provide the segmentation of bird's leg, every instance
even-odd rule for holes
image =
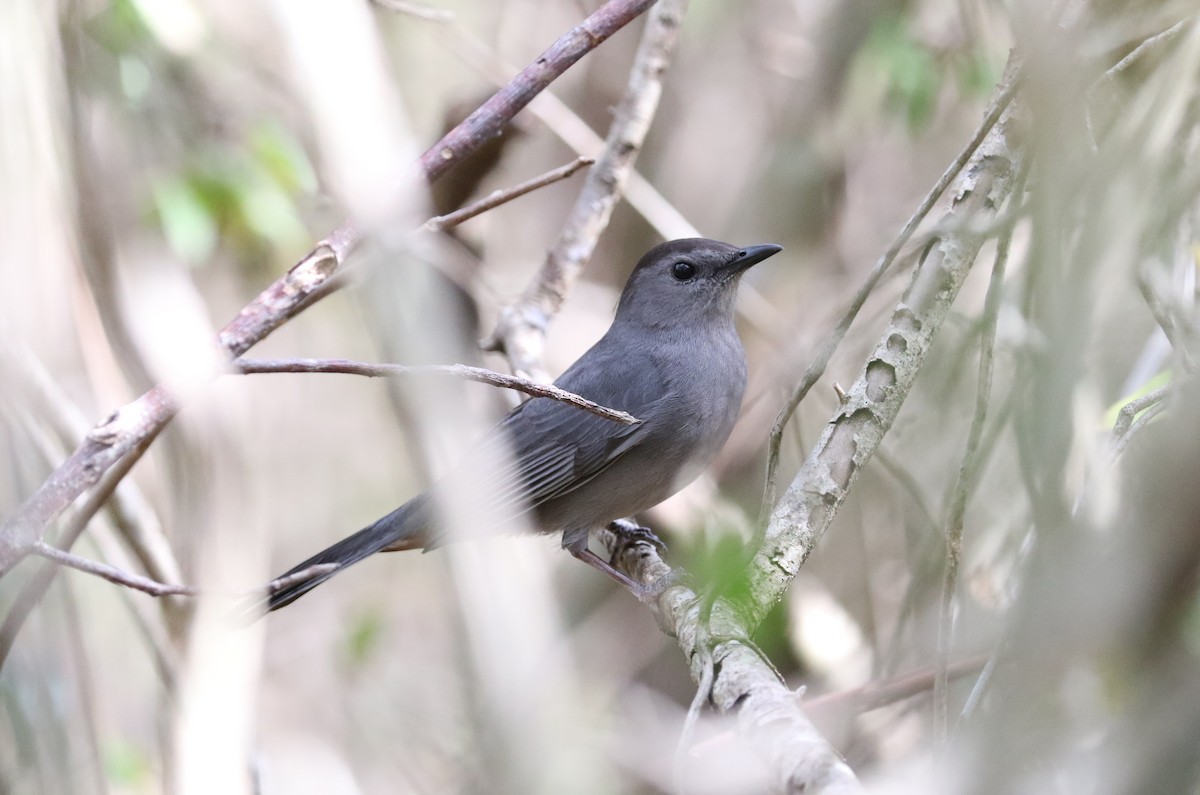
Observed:
[[[584,562],[603,573],[611,579],[624,587],[641,602],[652,603],[663,589],[641,584],[615,568],[612,564],[605,560],[588,548],[588,535],[583,535],[580,539],[572,541],[564,546],[576,558]]]
[[[607,526],[618,537],[611,561],[606,561],[588,547],[589,536],[584,534],[577,538],[564,537],[564,546],[573,556],[593,567],[624,587],[640,601],[652,605],[660,594],[676,580],[674,576],[665,577],[652,584],[644,584],[636,581],[615,567],[614,563],[629,545],[644,542],[656,548],[660,554],[666,551],[666,546],[652,531],[629,520],[616,520]]]

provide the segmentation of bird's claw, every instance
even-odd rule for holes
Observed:
[[[618,536],[619,543],[617,547],[618,552],[626,546],[643,540],[655,548],[659,556],[665,558],[668,549],[666,544],[649,528],[627,519],[617,519],[609,523],[608,529]]]

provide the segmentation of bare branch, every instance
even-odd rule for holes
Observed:
[[[193,586],[167,584],[56,548],[40,540],[34,542],[31,552],[51,562],[102,578],[119,585],[138,590],[156,597],[171,596],[198,596],[199,590]]]
[[[892,677],[849,690],[826,694],[806,700],[804,705],[807,712],[820,716],[836,710],[855,715],[888,706],[913,696],[928,692],[934,687],[938,672],[936,668],[930,667],[924,670]],[[988,662],[988,656],[982,655],[950,663],[946,668],[948,679],[955,680],[978,673]]]
[[[961,558],[965,515],[968,499],[974,490],[984,453],[981,444],[989,407],[994,366],[994,350],[1001,295],[1012,235],[1005,235],[998,244],[983,313],[976,402],[963,458],[956,481],[944,535],[946,543],[946,560],[939,611],[937,673],[934,690],[934,730],[936,741],[943,746],[948,738],[948,691],[951,648],[953,643],[953,610]]]
[[[1111,456],[1113,461],[1120,456],[1135,435],[1166,408],[1165,400],[1170,392],[1170,386],[1163,386],[1142,397],[1131,401],[1121,408],[1115,423],[1111,440]]]
[[[107,501],[128,472],[141,457],[161,428],[151,433],[126,455],[109,468],[101,481],[77,510],[59,536],[58,541],[62,548],[69,549],[79,537],[94,516]],[[49,587],[57,573],[59,567],[47,565],[33,574],[25,583],[0,627],[0,667],[1,669],[22,626]]]
[[[522,378],[462,364],[444,365],[409,366],[390,364],[374,364],[338,359],[295,359],[267,360],[238,358],[232,362],[233,370],[245,374],[286,373],[328,373],[357,375],[369,377],[391,377],[415,375],[442,375],[515,390],[536,397],[545,397],[568,404],[601,417],[627,425],[637,424],[640,420],[626,412],[608,408],[575,394],[552,385],[539,383]]]
[[[838,325],[826,339],[776,419],[769,439],[767,469],[759,523],[762,528],[775,504],[780,448],[784,429],[810,389],[820,378],[870,294],[937,201],[983,144],[995,125],[1009,106],[1020,82],[1015,65],[1010,64],[1009,70],[975,134],[938,180],[896,238],[875,264],[851,301]],[[948,216],[939,223],[947,235],[970,234],[970,230],[962,229],[950,232],[951,225],[967,226]]]
[[[165,583],[65,551],[41,541],[36,541],[30,552],[61,566],[71,568],[156,597],[173,596],[184,596],[192,597],[209,595],[196,586]],[[240,598],[251,594],[272,593],[300,582],[322,576],[337,569],[339,564],[328,563],[314,565],[271,581],[262,587],[254,587],[225,592],[213,592],[213,595],[220,595],[232,598]]]
[[[1112,433],[1113,441],[1117,442],[1129,432],[1134,421],[1138,414],[1162,402],[1167,396],[1169,392],[1169,386],[1163,386],[1145,395],[1134,399],[1125,404],[1119,411]]]
[[[668,66],[688,0],[660,0],[647,22],[625,92],[617,107],[603,152],[592,169],[556,244],[549,252],[539,272],[518,301],[502,312],[495,329],[483,347],[505,353],[516,373],[548,381],[541,361],[547,323],[558,312],[570,289],[591,256],[619,200],[656,111],[662,91],[662,78]]]
[[[737,715],[739,732],[767,763],[774,786],[771,791],[835,795],[863,792],[852,770],[806,716],[795,693],[782,682],[774,669],[746,639],[743,619],[723,600],[715,603],[706,629],[700,620],[701,598],[685,584],[671,584],[660,593],[654,605],[661,629],[675,638],[688,661],[694,681],[709,684],[708,699],[719,712]],[[678,582],[678,573],[672,571],[649,540],[622,541],[608,529],[595,534],[613,555],[613,565],[639,583],[652,587]],[[717,641],[710,648],[706,639]]]
[[[751,604],[745,605],[747,626],[754,628],[781,597],[804,561],[828,527],[854,481],[890,427],[915,380],[926,355],[984,240],[966,230],[947,234],[929,249],[915,273],[878,345],[859,376],[780,503],[775,508],[750,569]],[[1021,160],[1021,153],[1009,144],[1015,120],[1011,105],[1002,112],[953,185],[948,215],[985,216],[994,214],[1010,195]],[[1013,59],[998,89],[993,108],[1012,95],[1018,67]]]
[[[1196,366],[1188,346],[1185,333],[1180,328],[1173,314],[1163,302],[1151,280],[1150,273],[1144,268],[1137,273],[1137,282],[1139,290],[1149,310],[1174,350],[1178,353],[1182,365],[1187,372],[1195,371]]]
[[[25,555],[47,525],[118,462],[159,431],[172,419],[180,407],[162,384],[158,385],[96,426],[84,442],[58,467],[26,502],[0,526],[0,577]],[[418,168],[428,181],[436,179],[504,127],[530,100],[583,56],[652,5],[654,0],[611,0],[562,37],[491,98],[420,157]],[[336,275],[361,237],[352,222],[347,221],[315,246],[313,250],[251,302],[219,333],[219,341],[233,358],[240,355],[311,303],[312,296],[321,292],[330,278]]]
[[[1147,55],[1173,40],[1183,31],[1190,20],[1182,19],[1167,29],[1144,40],[1126,56],[1104,73],[1103,79],[1111,81],[1124,72]]]
[[[631,168],[624,190],[624,198],[663,239],[700,236],[696,228],[635,168]],[[578,155],[589,155],[603,150],[606,142],[585,121],[551,91],[545,91],[531,102],[528,111],[544,124],[547,130]],[[463,61],[482,76],[498,85],[502,85],[514,68],[481,40],[459,24],[445,29],[454,35],[450,45]]]
[[[487,197],[449,214],[432,218],[425,223],[423,228],[433,231],[444,231],[503,204],[525,195],[533,191],[570,177],[583,167],[593,164],[595,159],[580,156],[575,161],[547,172],[511,188],[495,191]]]
[[[464,157],[473,152],[502,128],[540,92],[581,58],[654,4],[654,0],[611,0],[589,16],[585,21],[562,36],[517,76],[421,156],[419,163],[424,176],[431,181],[438,178]]]

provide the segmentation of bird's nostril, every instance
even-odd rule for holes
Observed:
[[[746,256],[748,251],[744,250],[740,250],[737,255],[738,259]]]

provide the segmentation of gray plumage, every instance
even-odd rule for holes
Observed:
[[[774,244],[742,248],[700,238],[673,241],[654,247],[638,262],[623,291],[613,323],[603,338],[564,372],[554,384],[605,406],[630,412],[642,422],[632,426],[622,425],[548,398],[532,398],[511,412],[478,444],[508,446],[507,464],[487,476],[485,508],[499,521],[529,510],[538,532],[563,532],[563,547],[620,581],[623,577],[586,549],[589,531],[646,510],[673,494],[701,473],[727,440],[738,414],[746,380],[744,352],[733,323],[738,278],[747,268],[782,250]],[[445,540],[434,519],[429,493],[419,495],[381,519],[294,567],[289,575],[318,564],[336,564],[339,569],[283,588],[269,596],[268,610],[285,606],[347,566],[379,551],[434,547]]]

